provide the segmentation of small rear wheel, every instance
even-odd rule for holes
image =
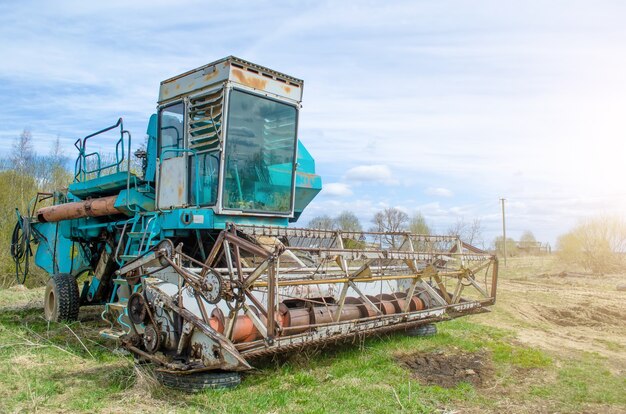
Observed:
[[[226,371],[211,371],[189,374],[175,374],[170,372],[155,370],[155,376],[159,383],[167,387],[183,391],[192,392],[198,392],[209,389],[224,389],[233,388],[240,384],[241,380],[241,376],[238,372]]]
[[[77,320],[79,311],[79,306],[80,300],[78,286],[75,278],[69,274],[56,274],[51,277],[47,284],[44,296],[44,311],[45,317],[48,321],[57,322],[71,322]]]
[[[427,324],[423,325],[420,325],[416,327],[412,328],[406,330],[406,335],[414,337],[428,337],[433,336],[437,334],[437,328],[435,324]]]

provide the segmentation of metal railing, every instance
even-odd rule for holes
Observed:
[[[131,139],[130,131],[123,130],[123,119],[119,118],[117,122],[111,126],[86,136],[82,139],[77,139],[74,144],[79,152],[75,165],[74,182],[84,181],[94,174],[96,179],[103,175],[104,171],[114,168],[116,172],[120,172],[124,159],[130,161]],[[87,141],[94,137],[119,127],[120,132],[120,136],[115,145],[115,161],[102,166],[102,159],[101,154],[97,151],[87,153]],[[128,155],[126,154],[124,142],[124,135],[128,135],[128,140],[127,147]],[[91,167],[92,162],[96,165]]]

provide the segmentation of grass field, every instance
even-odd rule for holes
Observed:
[[[98,332],[102,327],[97,309],[84,309],[80,321],[70,324],[48,324],[42,317],[41,303],[42,289],[6,289],[0,291],[0,412],[214,412],[253,413],[468,412],[626,412],[626,368],[624,347],[626,328],[623,292],[614,292],[609,289],[622,275],[597,277],[590,287],[581,277],[558,276],[561,269],[550,258],[511,261],[501,279],[498,303],[493,313],[438,324],[439,334],[429,338],[412,338],[399,333],[358,342],[346,346],[307,351],[279,359],[261,361],[257,370],[245,376],[239,388],[228,391],[212,391],[191,395],[165,389],[157,385],[146,368],[137,369],[129,356],[116,349],[114,343],[99,339]],[[463,381],[449,388],[428,384],[419,370],[412,370],[398,360],[412,355],[437,357],[437,364],[455,363],[454,355],[480,355],[481,381]],[[576,326],[576,318],[564,311],[582,306],[576,299],[579,292],[583,301],[601,295],[610,299],[594,300],[594,307],[616,316],[607,322],[584,316]],[[474,377],[474,371],[456,366],[470,378]],[[559,318],[567,321],[566,326],[559,326]]]

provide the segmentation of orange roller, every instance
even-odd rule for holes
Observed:
[[[379,298],[382,301],[387,302],[392,304],[394,308],[394,313],[401,313],[404,308],[405,301],[401,299],[399,299],[395,296],[390,294],[380,294],[375,297]]]
[[[287,308],[284,304],[280,304],[280,308],[282,315],[282,324],[283,328],[291,328],[287,330],[288,334],[294,334],[304,332],[308,330],[307,326],[309,325],[310,321],[310,310],[307,308]]]
[[[209,323],[210,327],[219,333],[223,335],[225,327],[224,320],[224,315],[222,311],[218,308],[214,308],[211,313],[211,318],[209,319]]]
[[[424,310],[425,308],[424,302],[418,297],[414,295],[411,299],[411,305],[410,310],[413,311],[417,311]]]
[[[235,343],[246,342],[250,342],[256,339],[259,335],[259,333],[252,321],[247,315],[239,315],[236,319],[232,334],[232,341]]]
[[[410,304],[408,310],[410,312],[419,311],[424,309],[423,301],[416,296],[413,296],[410,301]],[[405,309],[407,298],[406,300],[407,294],[403,292],[398,292],[391,294],[396,300],[400,308],[400,312]]]
[[[356,305],[360,312],[360,317],[365,318],[375,316],[378,314],[375,308],[371,307],[360,298],[352,297],[346,297],[345,303],[348,304]]]
[[[311,324],[321,324],[335,322],[337,319],[338,305],[331,305],[327,306],[320,306],[311,308]],[[361,311],[357,305],[349,304],[345,303],[338,321],[344,321],[358,319],[361,315]]]
[[[386,315],[396,313],[396,305],[390,301],[383,300],[380,296],[382,295],[377,295],[379,296],[367,296],[368,299],[379,309]]]

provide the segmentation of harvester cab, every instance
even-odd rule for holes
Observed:
[[[347,231],[290,227],[322,188],[313,159],[298,138],[297,128],[304,81],[234,57],[229,57],[161,82],[157,110],[148,123],[146,148],[135,153],[144,162],[138,172],[130,165],[131,137],[121,121],[75,142],[78,151],[73,182],[66,191],[37,195],[29,212],[19,219],[15,238],[36,244],[35,263],[50,274],[44,301],[45,316],[54,321],[77,319],[80,306],[103,305],[102,317],[109,325],[101,334],[117,341],[139,359],[155,363],[158,378],[165,384],[185,389],[235,384],[236,372],[249,369],[253,358],[309,345],[338,341],[355,336],[400,329],[416,333],[432,332],[433,322],[484,311],[495,302],[497,263],[495,257],[452,236]],[[92,149],[93,137],[119,131],[111,157]],[[17,255],[17,268],[27,255]]]
[[[305,207],[321,189],[321,179],[315,175],[313,160],[297,137],[297,124],[304,81],[231,57],[163,81],[160,88],[158,114],[150,120],[147,172],[146,177],[156,181],[156,208],[162,210],[177,210],[191,205],[204,208],[204,212],[195,215],[192,220],[212,223],[213,228],[224,228],[226,222],[285,226],[290,221],[295,221]]]

